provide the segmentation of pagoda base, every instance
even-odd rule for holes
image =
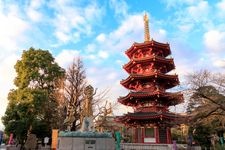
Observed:
[[[168,127],[141,127],[139,128],[134,128],[133,131],[134,132],[133,141],[135,143],[144,143],[161,144],[170,144],[172,143],[171,138],[171,129]]]

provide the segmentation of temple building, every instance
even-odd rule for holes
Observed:
[[[174,106],[183,102],[183,96],[181,92],[173,92],[167,91],[170,89],[178,85],[179,85],[179,80],[176,74],[173,75],[169,72],[175,69],[174,60],[170,58],[171,52],[169,43],[161,43],[150,39],[150,35],[148,21],[148,17],[145,13],[144,18],[145,41],[142,43],[135,43],[125,52],[128,57],[130,61],[126,64],[123,67],[130,76],[120,82],[124,87],[130,91],[126,96],[118,98],[118,102],[124,105],[129,106],[133,108],[133,112],[117,117],[115,121],[125,124],[125,126],[133,128],[133,143],[160,143],[171,144],[171,127],[179,123],[181,116],[175,113],[169,111],[169,106]]]

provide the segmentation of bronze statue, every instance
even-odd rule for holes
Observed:
[[[84,93],[84,119],[82,120],[82,124],[81,131],[94,131],[93,116],[93,110],[92,105],[93,97],[96,93],[97,92],[93,90],[95,89],[90,85],[89,85],[85,88]]]
[[[85,106],[84,104],[85,108],[85,112],[84,116],[86,117],[90,117],[93,116],[93,111],[92,106],[93,96],[95,95],[96,91],[94,91],[94,88],[90,85],[89,85],[85,88],[84,93]]]

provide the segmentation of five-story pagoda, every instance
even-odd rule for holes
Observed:
[[[178,123],[180,116],[176,114],[169,111],[169,106],[174,106],[178,104],[183,102],[183,95],[179,92],[176,93],[168,92],[168,90],[178,85],[179,84],[178,75],[172,75],[167,73],[176,68],[175,67],[173,59],[168,57],[171,53],[170,47],[168,43],[160,43],[150,39],[149,29],[148,22],[148,17],[145,13],[144,17],[145,41],[142,43],[135,43],[124,53],[129,57],[130,61],[122,67],[128,72],[129,76],[127,79],[121,81],[121,84],[126,88],[130,90],[129,94],[123,97],[120,97],[118,100],[121,104],[132,107],[134,111],[133,113],[128,113],[123,116],[116,117],[116,121],[124,123],[127,126],[133,127],[134,131],[133,138],[133,142],[138,143],[171,143],[171,127]]]

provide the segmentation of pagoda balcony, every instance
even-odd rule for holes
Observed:
[[[138,107],[138,106],[142,106],[146,105],[146,103],[154,102],[156,103],[160,103],[166,106],[173,106],[181,103],[184,101],[183,96],[184,95],[180,92],[175,93],[165,92],[158,91],[154,92],[131,92],[125,96],[123,97],[118,98],[118,102],[127,106]]]
[[[175,67],[173,59],[171,57],[170,59],[162,57],[156,56],[148,56],[150,57],[146,57],[138,59],[134,59],[130,61],[128,61],[130,62],[126,64],[122,67],[129,73],[133,72],[131,70],[137,66],[138,65],[142,64],[141,67],[142,65],[142,70],[146,70],[143,68],[145,68],[149,70],[160,70],[160,68],[165,67],[166,71],[166,72],[164,70],[164,73],[166,73],[172,70],[176,68]],[[151,66],[148,64],[152,64],[152,66]],[[151,68],[152,67],[154,68]]]
[[[173,58],[167,58],[159,56],[151,55],[153,56],[149,56],[140,58],[136,58],[130,59],[132,60],[127,63],[128,64],[123,65],[123,68],[130,67],[135,63],[150,62],[157,62],[164,63],[173,64],[174,66],[174,62]]]
[[[134,110],[134,112],[168,112],[169,110],[168,111],[168,106],[164,105],[166,106],[160,105],[152,105],[150,106],[137,106]]]
[[[128,89],[130,89],[129,85],[131,85],[129,84],[135,85],[135,83],[143,83],[147,81],[149,82],[150,81],[159,85],[163,85],[164,88],[167,89],[171,88],[179,84],[178,76],[176,75],[170,75],[159,73],[155,72],[157,73],[141,74],[143,75],[137,74],[131,74],[128,78],[121,81],[120,83],[125,87]]]

